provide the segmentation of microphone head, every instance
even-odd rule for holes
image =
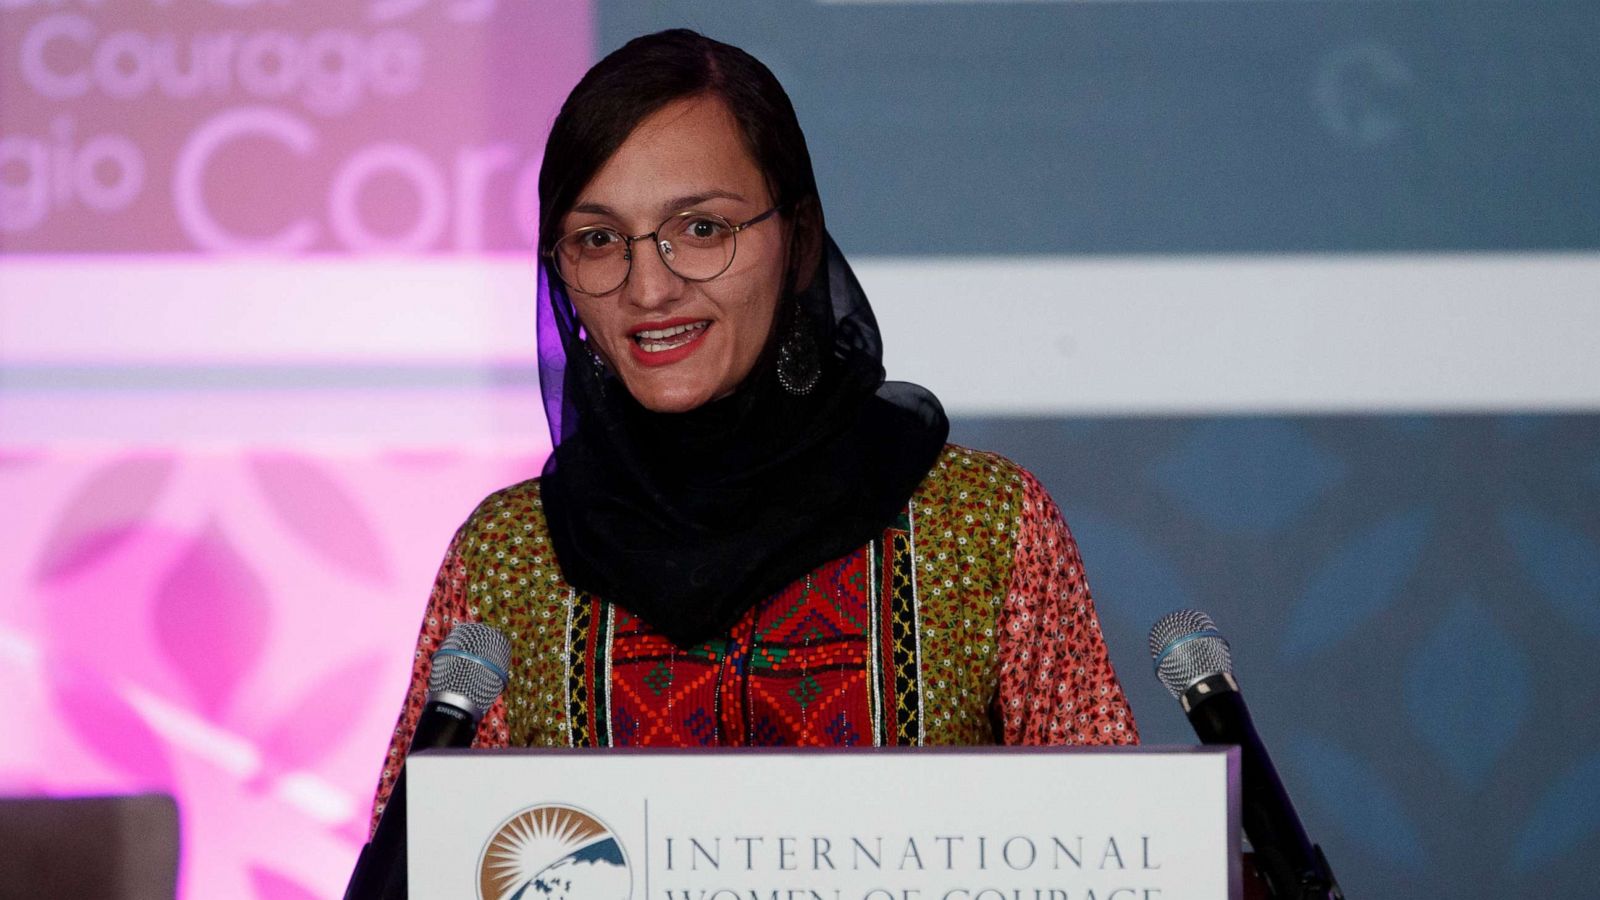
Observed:
[[[511,650],[508,640],[497,629],[478,623],[463,623],[456,626],[441,644],[434,656],[429,681],[429,700],[448,693],[466,701],[474,720],[481,718],[506,686]]]
[[[1175,698],[1180,698],[1188,687],[1212,675],[1232,673],[1231,651],[1227,642],[1217,630],[1211,618],[1203,612],[1185,609],[1169,613],[1157,621],[1150,631],[1149,644],[1158,678]]]

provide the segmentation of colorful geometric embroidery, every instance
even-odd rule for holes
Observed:
[[[1053,501],[1031,474],[1002,457],[951,445],[880,540],[826,564],[755,606],[723,637],[683,651],[621,609],[575,591],[563,579],[550,545],[537,479],[523,482],[488,496],[456,534],[431,595],[410,684],[380,780],[375,809],[386,799],[423,703],[433,648],[456,621],[483,621],[503,629],[512,643],[512,680],[478,729],[477,746],[639,746],[1056,743],[1135,743],[1138,733],[1109,661],[1075,544]]]
[[[876,555],[870,547],[824,566],[762,602],[738,622],[727,637],[683,651],[620,609],[611,642],[609,723],[599,722],[600,704],[594,706],[596,740],[609,733],[618,745],[692,746],[717,743],[808,746],[877,743],[872,694],[877,681],[868,662],[879,611],[870,589],[879,581],[867,565]]]
[[[566,645],[569,747],[595,746],[593,723],[592,684],[591,624],[594,618],[595,605],[586,595],[575,595],[570,598],[567,607]]]
[[[891,530],[886,536],[890,552],[884,563],[883,578],[884,594],[881,602],[887,626],[884,636],[883,655],[888,664],[882,675],[885,696],[890,699],[886,706],[892,713],[892,733],[886,742],[901,746],[916,746],[922,742],[921,699],[917,663],[918,621],[911,548],[912,542],[908,519],[902,517],[905,528]]]
[[[751,641],[765,664],[758,675],[745,682],[753,726],[764,736],[776,736],[775,743],[806,746],[862,744],[872,740],[868,661],[868,638],[872,603],[868,595],[867,554],[865,547],[847,557],[824,566],[775,595],[755,616]]]
[[[595,600],[591,620],[590,647],[600,655],[590,668],[591,696],[593,700],[591,711],[592,746],[614,746],[612,706],[613,700],[613,636],[615,629],[616,608],[613,604]]]
[[[885,668],[885,660],[890,657],[886,651],[885,638],[886,603],[888,578],[884,566],[883,541],[870,541],[866,549],[869,605],[867,633],[869,712],[872,745],[881,747],[889,743],[887,704],[893,704],[892,684],[886,686],[886,681],[892,681],[892,671]]]

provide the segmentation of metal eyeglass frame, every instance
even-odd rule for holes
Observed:
[[[696,210],[689,210],[668,216],[652,231],[632,236],[626,235],[612,227],[599,225],[582,227],[564,235],[541,255],[551,260],[556,273],[567,287],[586,296],[604,296],[623,288],[631,274],[634,242],[649,238],[666,268],[676,276],[685,280],[698,283],[713,280],[726,272],[731,266],[737,251],[737,234],[769,218],[781,210],[782,206],[778,205],[742,223],[735,224],[719,214]],[[716,219],[727,227],[734,243],[724,267],[714,274],[697,278],[686,276],[678,272],[666,258],[666,251],[656,237],[671,221],[693,217]],[[616,235],[623,243],[623,257],[629,266],[617,285],[604,291],[592,292],[576,287],[563,273],[555,248],[572,237],[602,231]]]

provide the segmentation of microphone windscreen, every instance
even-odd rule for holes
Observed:
[[[474,708],[470,711],[476,720],[483,715],[502,691],[508,679],[511,650],[508,640],[497,629],[478,623],[461,623],[447,636],[434,656],[429,682],[429,697],[450,693],[465,698]]]
[[[1157,676],[1175,698],[1197,682],[1212,675],[1232,673],[1231,650],[1207,613],[1186,609],[1168,613],[1153,625],[1148,638]]]

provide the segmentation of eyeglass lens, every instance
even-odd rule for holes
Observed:
[[[703,213],[690,213],[671,217],[657,229],[653,239],[645,235],[644,241],[653,242],[662,260],[673,273],[687,280],[704,281],[722,274],[730,265],[734,255],[736,236],[731,224],[717,215]],[[630,241],[617,231],[605,228],[589,228],[569,234],[556,243],[554,256],[561,276],[571,287],[588,294],[606,294],[621,286],[628,276],[631,266]]]

